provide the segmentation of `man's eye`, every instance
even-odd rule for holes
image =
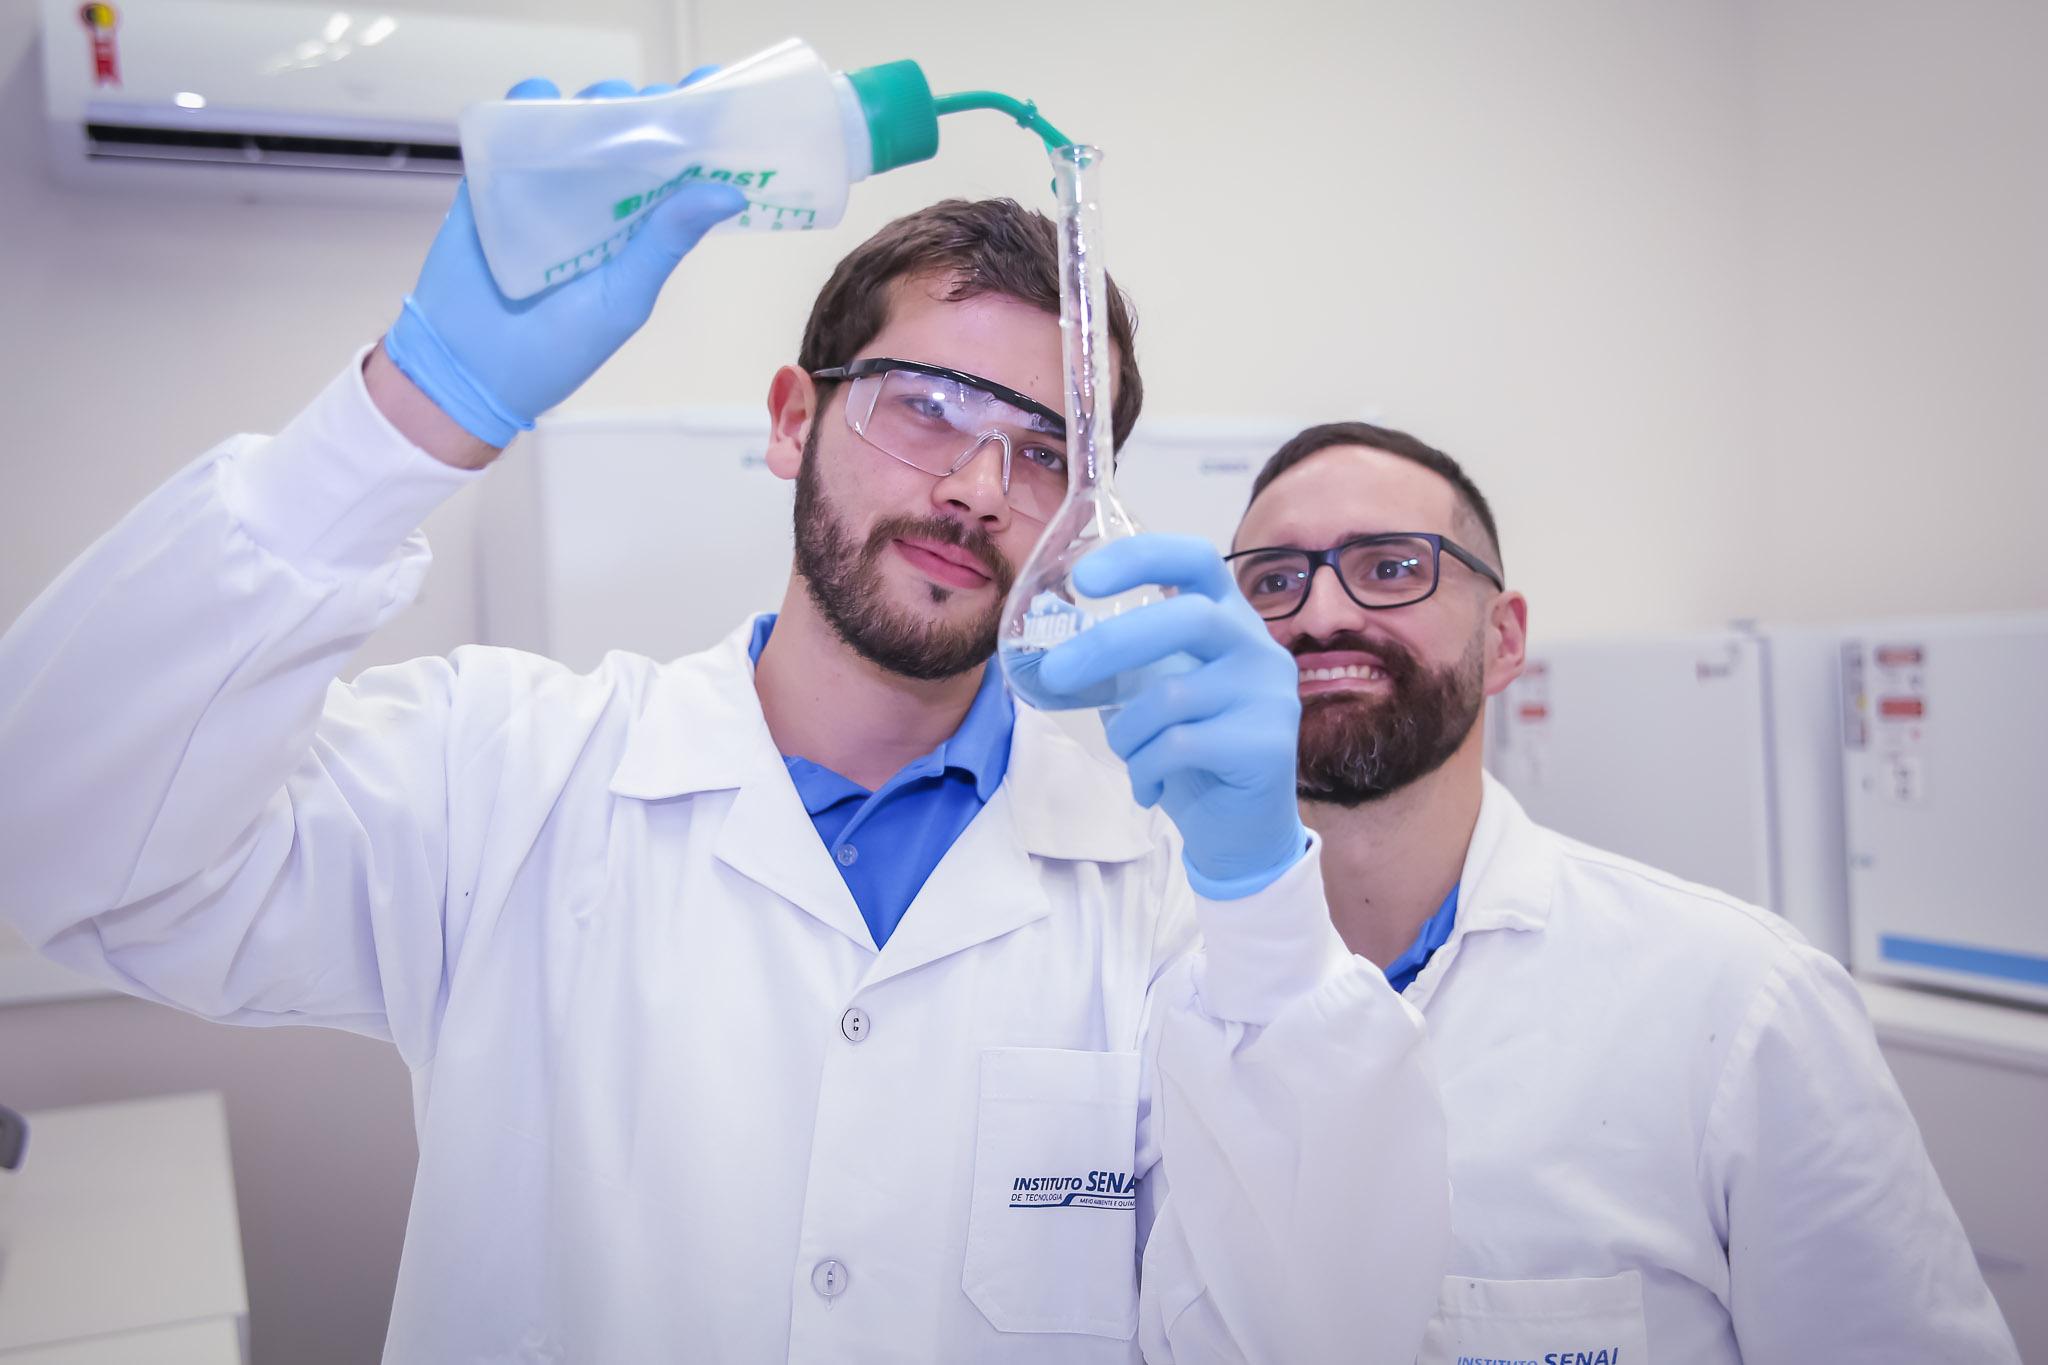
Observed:
[[[1378,561],[1373,565],[1372,574],[1377,581],[1394,581],[1413,576],[1419,566],[1419,561],[1413,558],[1386,558]]]
[[[1067,460],[1063,452],[1039,446],[1024,446],[1020,452],[1026,460],[1038,465],[1049,471],[1064,476],[1067,470]]]

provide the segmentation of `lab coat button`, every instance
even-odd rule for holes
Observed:
[[[852,866],[858,858],[858,851],[856,847],[850,844],[842,844],[837,850],[836,854],[838,862],[843,866]]]
[[[857,1043],[863,1041],[869,1035],[870,1021],[864,1010],[855,1007],[847,1009],[840,1020],[842,1033],[849,1041]]]
[[[837,1297],[845,1291],[849,1277],[846,1267],[836,1260],[820,1261],[814,1268],[811,1278],[813,1289],[822,1297],[829,1300]]]

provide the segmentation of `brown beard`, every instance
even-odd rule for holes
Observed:
[[[796,486],[794,514],[795,559],[811,600],[842,641],[871,663],[905,677],[930,681],[957,676],[985,663],[995,651],[1002,610],[1015,576],[990,535],[979,527],[969,530],[947,517],[896,517],[877,522],[857,551],[852,533],[821,486],[815,425],[806,440]],[[965,549],[992,576],[995,599],[981,616],[963,625],[942,625],[920,620],[890,605],[884,595],[880,558],[895,540],[906,536]],[[932,603],[944,603],[955,590],[933,583],[928,588]]]
[[[1322,640],[1298,639],[1289,646],[1295,654],[1352,649],[1370,653],[1380,660],[1390,688],[1385,696],[1365,697],[1340,692],[1304,698],[1298,748],[1297,791],[1301,799],[1355,807],[1388,795],[1437,770],[1462,745],[1477,720],[1484,699],[1483,635],[1475,635],[1463,658],[1447,669],[1426,669],[1405,646],[1391,639],[1370,640],[1347,631]]]

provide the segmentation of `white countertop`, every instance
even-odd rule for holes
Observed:
[[[246,1337],[247,1297],[223,1103],[218,1093],[203,1093],[30,1112],[27,1152],[0,1209],[7,1222],[5,1261],[0,1264],[0,1361],[239,1360]],[[172,1350],[177,1341],[214,1344],[204,1355]],[[220,1354],[222,1342],[232,1343],[234,1355]]]
[[[2048,1074],[2048,1012],[2017,1005],[1993,1003],[1858,978],[1857,982],[1880,1042],[1920,1048],[1969,1059]]]

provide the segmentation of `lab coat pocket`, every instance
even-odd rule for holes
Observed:
[[[1129,1340],[1135,1333],[1137,1297],[1134,1163],[1139,1079],[1139,1054],[1003,1047],[982,1052],[972,1200],[962,1287],[994,1329],[1004,1332],[1067,1332]]]
[[[1504,1362],[1557,1365],[1647,1365],[1648,1353],[1640,1274],[1633,1270],[1602,1278],[1523,1280],[1490,1280],[1454,1275],[1443,1280],[1437,1312],[1427,1327],[1418,1365],[1461,1365],[1465,1362]]]

